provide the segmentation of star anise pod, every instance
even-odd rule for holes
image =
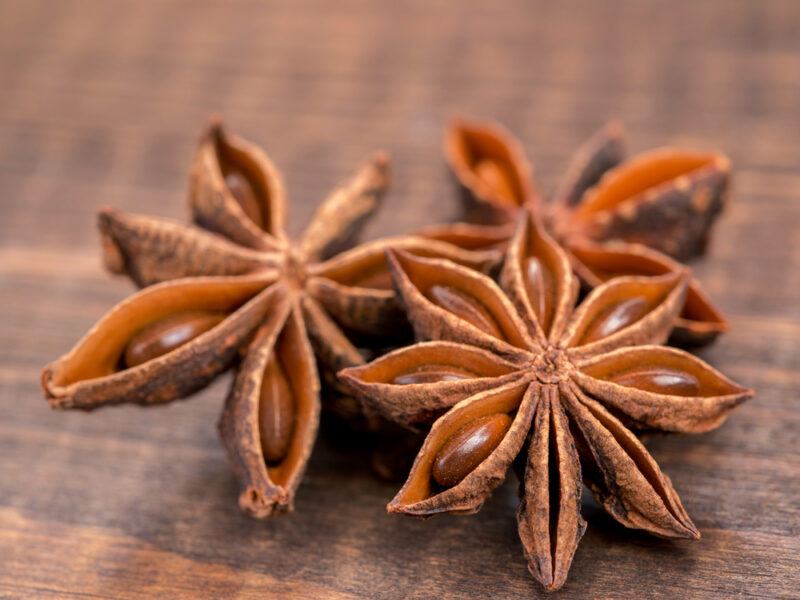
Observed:
[[[439,513],[472,513],[478,510],[518,456],[522,467],[518,530],[531,573],[550,591],[563,585],[585,525],[580,513],[582,480],[589,486],[600,505],[623,525],[670,538],[700,538],[672,485],[631,429],[652,429],[688,433],[706,432],[720,425],[731,409],[753,394],[685,351],[655,345],[665,342],[685,296],[689,275],[680,271],[656,277],[621,277],[601,284],[573,311],[578,286],[567,255],[529,214],[522,214],[510,243],[498,286],[488,277],[444,260],[415,257],[401,250],[390,251],[391,268],[397,290],[419,339],[429,340],[388,354],[366,365],[347,369],[340,374],[369,404],[391,420],[408,425],[423,424],[436,417],[403,486],[388,506],[388,512],[427,517]]]
[[[454,121],[445,133],[445,155],[459,186],[468,216],[485,225],[457,224],[427,228],[422,234],[472,249],[501,247],[511,234],[513,218],[521,206],[530,206],[542,216],[549,230],[569,253],[571,262],[584,283],[589,289],[616,275],[654,275],[677,271],[683,267],[669,256],[684,260],[703,253],[712,225],[722,209],[729,183],[730,163],[724,155],[665,148],[649,151],[626,160],[620,124],[609,123],[578,150],[551,202],[543,203],[534,184],[533,170],[521,144],[503,126],[473,121]],[[706,344],[728,329],[727,321],[704,293],[698,281],[692,279],[680,320],[676,324],[673,340],[682,345]],[[606,253],[598,244],[616,240],[613,250]]]
[[[218,427],[231,463],[242,482],[241,508],[259,518],[290,509],[317,433],[320,409],[320,381],[314,354],[330,372],[364,361],[343,330],[386,335],[406,323],[393,295],[384,252],[391,245],[419,255],[448,257],[476,268],[497,259],[490,253],[471,253],[444,243],[411,236],[378,240],[336,255],[354,241],[366,219],[376,210],[388,185],[388,158],[378,153],[322,203],[298,242],[288,240],[284,230],[287,197],[280,173],[260,148],[228,133],[216,122],[201,140],[192,167],[189,198],[194,220],[202,229],[166,220],[105,209],[98,215],[106,264],[112,272],[128,274],[139,286],[149,286],[111,309],[72,350],[43,369],[42,383],[51,407],[65,409],[91,409],[117,403],[159,404],[184,397],[210,382],[243,354]]]

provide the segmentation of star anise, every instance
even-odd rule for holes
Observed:
[[[504,479],[508,469],[519,456],[521,502],[517,516],[519,533],[531,573],[550,591],[563,585],[585,525],[580,513],[582,480],[590,487],[600,505],[622,524],[668,538],[700,538],[672,485],[631,429],[652,429],[688,433],[706,432],[720,425],[731,409],[753,394],[685,351],[654,345],[664,343],[686,295],[688,274],[680,271],[656,277],[621,277],[601,284],[573,311],[578,286],[566,253],[525,210],[509,244],[498,287],[490,278],[445,260],[415,257],[401,250],[389,251],[393,280],[419,339],[432,340],[394,351],[366,365],[347,369],[340,374],[369,404],[391,420],[411,426],[435,419],[403,486],[388,506],[389,512],[418,516],[475,512]]]
[[[676,272],[683,267],[669,256],[673,256],[683,261],[704,252],[712,225],[722,209],[729,184],[730,164],[724,155],[669,148],[656,149],[625,160],[622,126],[617,123],[606,125],[577,151],[550,203],[543,203],[534,183],[533,170],[521,144],[503,126],[473,121],[454,121],[445,133],[445,155],[458,183],[468,216],[482,225],[459,224],[427,228],[422,234],[472,249],[501,247],[511,234],[513,218],[521,206],[531,206],[543,219],[548,229],[565,248],[577,273],[589,289],[616,275],[654,275]],[[707,343],[729,328],[726,320],[704,293],[697,279],[690,282],[687,300],[673,334],[673,341],[685,346]],[[599,245],[614,240],[616,245],[608,251]]]
[[[286,200],[282,176],[260,148],[228,133],[216,122],[201,140],[192,167],[189,198],[194,219],[204,230],[171,221],[105,209],[98,215],[106,264],[112,272],[128,274],[139,286],[149,286],[111,309],[71,351],[43,369],[42,384],[53,408],[90,409],[117,403],[159,404],[184,397],[210,382],[243,354],[218,427],[229,458],[243,485],[239,506],[257,518],[290,509],[318,430],[320,381],[314,356],[330,372],[364,361],[342,330],[387,335],[405,323],[392,290],[384,253],[391,245],[419,255],[447,257],[477,268],[496,260],[492,253],[471,253],[446,244],[412,236],[379,240],[336,254],[353,243],[366,219],[376,210],[388,184],[388,158],[378,153],[322,203],[298,242],[289,241],[284,231]]]

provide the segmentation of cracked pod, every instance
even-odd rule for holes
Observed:
[[[615,122],[606,126],[585,143],[574,156],[551,202],[542,206],[532,181],[516,187],[527,191],[509,204],[501,187],[493,189],[491,180],[483,179],[474,166],[488,161],[498,163],[497,169],[530,177],[531,169],[519,142],[505,129],[489,123],[456,121],[445,132],[445,153],[463,195],[470,200],[464,205],[468,215],[474,215],[474,205],[481,205],[481,213],[492,213],[498,217],[487,222],[500,223],[512,218],[518,206],[528,205],[541,215],[550,231],[560,240],[587,288],[597,286],[604,278],[592,273],[592,266],[585,257],[587,247],[592,247],[591,256],[600,258],[600,245],[614,241],[613,249],[602,257],[603,267],[615,275],[648,276],[684,268],[667,255],[685,260],[703,252],[714,221],[723,207],[730,174],[729,160],[720,154],[664,149],[643,153],[625,162],[622,126]],[[720,333],[727,330],[725,319],[704,293],[697,281],[692,281],[683,317],[676,324],[673,340],[684,347],[709,343]],[[484,225],[457,223],[423,230],[421,234],[473,249],[501,248],[511,235],[510,224]]]
[[[524,211],[506,254],[499,287],[490,279],[445,260],[418,258],[402,252],[391,253],[392,272],[398,293],[419,339],[427,341],[396,351],[366,365],[348,368],[339,374],[380,413],[405,425],[434,421],[404,484],[388,506],[390,512],[425,517],[440,513],[468,513],[478,511],[489,494],[501,483],[516,458],[523,462],[518,528],[531,573],[550,591],[563,585],[585,525],[580,513],[583,480],[606,511],[626,527],[639,528],[659,536],[695,539],[699,536],[670,481],[630,429],[659,429],[686,433],[706,431],[720,425],[732,408],[753,395],[751,391],[734,383],[698,359],[682,351],[662,347],[683,304],[689,280],[687,271],[656,276],[611,278],[594,289],[580,306],[574,308],[578,285],[566,252],[547,235],[539,222]]]
[[[570,255],[575,271],[589,287],[595,287],[612,278],[633,273],[650,276],[656,276],[679,270],[682,266],[665,255],[638,244],[617,244],[613,243],[602,245],[585,242],[570,245]],[[726,318],[711,302],[696,279],[692,277],[690,281],[685,302],[671,335],[671,341],[680,346],[696,346],[709,343],[721,333],[728,331],[729,325]]]
[[[236,278],[199,277],[164,283],[141,291],[112,308],[68,353],[46,367],[42,375],[42,383],[52,408],[91,409],[106,405],[127,402],[142,404],[164,403],[187,395],[203,387],[229,366],[270,307],[274,294],[263,292],[270,279],[261,275]]]
[[[264,323],[253,341],[229,394],[219,424],[220,433],[231,463],[243,485],[238,505],[245,511],[258,518],[269,516],[274,511],[292,510],[294,494],[300,482],[316,436],[320,412],[319,387],[314,357],[299,310],[285,301]]]
[[[444,243],[407,235],[351,248],[365,222],[378,207],[390,181],[388,156],[377,152],[322,202],[298,241],[291,240],[284,231],[287,197],[280,173],[260,148],[228,132],[215,120],[200,141],[191,170],[189,200],[195,227],[169,220],[102,209],[99,221],[105,264],[113,273],[128,274],[139,286],[150,286],[114,308],[71,352],[45,369],[42,382],[52,405],[63,408],[91,408],[121,402],[157,403],[177,399],[198,389],[242,354],[220,423],[220,431],[229,459],[242,483],[241,507],[258,518],[290,510],[316,435],[319,420],[320,376],[334,381],[338,369],[363,363],[363,358],[346,334],[351,330],[368,335],[397,335],[408,327],[391,288],[384,250],[390,246],[427,256],[441,256],[480,269],[497,262],[498,251],[472,252]],[[327,407],[350,418],[357,401],[332,393],[326,396]],[[371,413],[359,411],[360,418],[369,424],[375,421]],[[121,357],[130,354],[134,363],[121,366]]]

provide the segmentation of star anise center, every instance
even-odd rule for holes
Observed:
[[[563,349],[556,346],[548,346],[544,351],[535,356],[531,364],[531,368],[536,379],[543,384],[556,384],[567,379],[573,369],[572,365]]]
[[[296,248],[290,247],[284,252],[283,269],[283,276],[289,284],[298,289],[303,289],[308,275],[307,270],[307,262],[305,256]]]

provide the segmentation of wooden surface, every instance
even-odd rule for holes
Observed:
[[[524,140],[544,189],[551,189],[576,144],[612,116],[624,118],[633,151],[667,143],[719,148],[730,154],[736,167],[733,203],[721,222],[698,276],[729,316],[734,329],[701,356],[759,394],[717,431],[700,437],[653,437],[646,443],[674,484],[703,536],[700,542],[667,542],[621,528],[587,502],[589,529],[576,555],[568,583],[557,597],[798,597],[800,564],[800,405],[800,3],[789,1],[596,2],[365,2],[137,2],[6,0],[0,2],[0,560],[0,597],[213,597],[396,598],[537,597],[542,593],[527,573],[515,528],[516,482],[509,480],[476,516],[418,521],[388,517],[383,508],[396,488],[371,477],[363,449],[322,436],[292,515],[262,523],[247,519],[236,507],[237,487],[216,437],[215,424],[229,380],[227,376],[189,401],[157,409],[124,407],[87,414],[51,412],[42,398],[37,377],[42,366],[69,348],[104,311],[132,291],[128,281],[110,278],[100,267],[94,212],[102,204],[169,217],[184,217],[187,171],[194,144],[210,113],[221,112],[233,129],[263,144],[286,174],[292,199],[290,229],[297,232],[318,200],[370,150],[386,147],[394,156],[396,185],[368,235],[395,233],[456,216],[456,201],[440,155],[441,124],[455,111],[502,120]]]

